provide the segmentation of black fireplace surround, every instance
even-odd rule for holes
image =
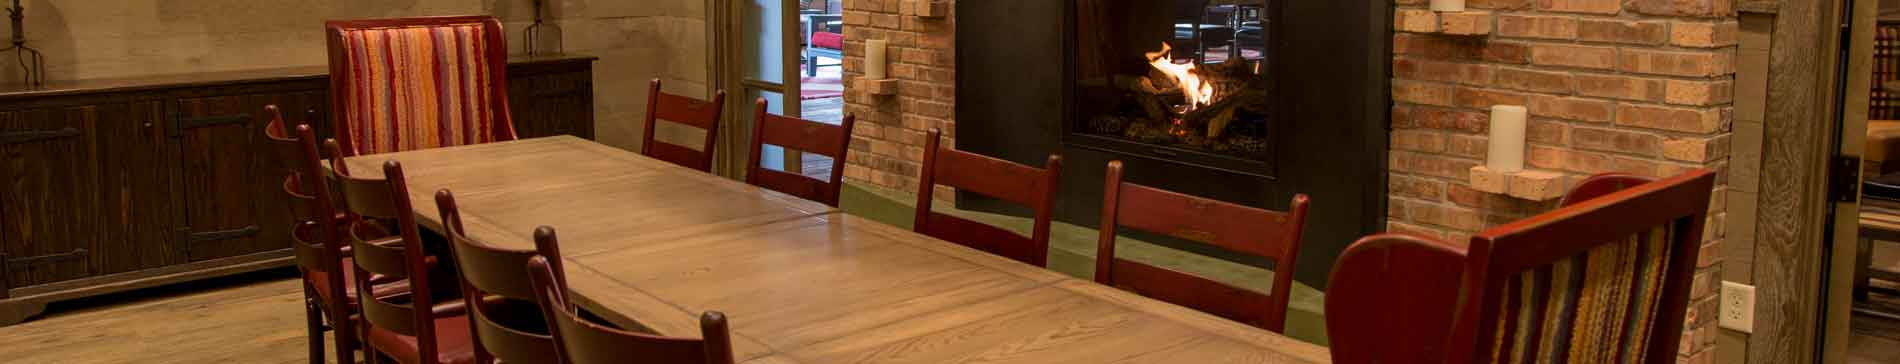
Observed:
[[[1305,284],[1323,288],[1335,257],[1356,238],[1382,229],[1385,215],[1391,7],[1386,2],[1320,0],[966,0],[956,2],[957,148],[1032,165],[1055,153],[1065,157],[1055,217],[1062,221],[1093,228],[1099,220],[1106,162],[1123,160],[1129,182],[1258,207],[1284,211],[1293,195],[1303,193],[1312,198],[1304,239],[1292,271]],[[1268,263],[1154,235],[1128,234],[1138,239],[1284,272]],[[973,194],[958,193],[959,207],[1027,216],[1025,210]]]

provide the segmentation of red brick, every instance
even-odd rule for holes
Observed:
[[[1564,16],[1518,15],[1499,15],[1497,19],[1499,36],[1544,39],[1574,39],[1578,37],[1578,22],[1576,18]]]
[[[1429,178],[1420,178],[1403,175],[1393,175],[1389,180],[1389,189],[1393,195],[1398,196],[1432,200],[1439,199],[1446,183]]]
[[[1508,10],[1525,9],[1531,7],[1532,0],[1467,0],[1466,3],[1467,8],[1486,9],[1497,9]],[[1428,2],[1420,0],[1421,3]]]
[[[1478,109],[1487,109],[1496,105],[1525,105],[1528,100],[1525,94],[1506,91],[1487,89],[1462,87],[1455,90],[1454,103],[1460,107]]]
[[[1450,82],[1472,85],[1485,85],[1490,83],[1493,75],[1491,66],[1473,63],[1458,63],[1428,60],[1418,60],[1406,58],[1398,58],[1393,61],[1393,76],[1401,79]]]
[[[1528,142],[1559,145],[1563,145],[1567,144],[1570,127],[1565,123],[1558,121],[1540,118],[1540,119],[1531,119],[1527,125],[1527,134],[1526,138]]]
[[[1735,15],[1735,10],[1733,4],[1734,0],[1629,0],[1628,9],[1633,12],[1650,15],[1667,16],[1711,17]]]
[[[1659,102],[1664,100],[1666,87],[1665,81],[1661,79],[1648,78],[1618,75],[1575,74],[1577,85],[1578,95],[1625,100]]]
[[[1716,22],[1672,22],[1669,35],[1670,43],[1677,46],[1696,48],[1715,48],[1736,45],[1738,41],[1739,23],[1733,20]]]
[[[1713,51],[1703,51],[1685,52],[1639,49],[1626,49],[1621,52],[1618,69],[1625,72],[1692,77],[1706,77],[1732,74],[1733,52]]]
[[[1530,145],[1527,150],[1526,161],[1527,166],[1534,168],[1545,169],[1563,169],[1565,161],[1568,157],[1568,150],[1559,148],[1537,145]]]
[[[1394,14],[1394,29],[1403,32],[1426,33],[1434,33],[1438,31],[1438,14],[1426,9],[1399,9]]]
[[[1447,106],[1452,106],[1452,86],[1438,83],[1395,80],[1392,84],[1392,96],[1395,102],[1401,102],[1430,105]]]
[[[1445,136],[1439,132],[1422,129],[1402,129],[1392,131],[1390,135],[1392,149],[1425,152],[1442,152],[1445,147]]]
[[[1597,69],[1614,69],[1617,62],[1616,49],[1612,47],[1584,46],[1557,44],[1532,44],[1531,49],[1531,55],[1532,63],[1537,65]]]
[[[1692,109],[1656,106],[1623,104],[1617,107],[1615,125],[1695,133],[1713,133],[1727,129],[1727,121],[1723,113],[1716,109]]]
[[[1455,134],[1447,136],[1445,153],[1449,155],[1477,159],[1481,160],[1487,157],[1488,151],[1488,137],[1481,135],[1470,135]]]
[[[1653,134],[1613,129],[1591,128],[1578,127],[1572,130],[1571,146],[1581,149],[1609,152],[1653,156],[1661,154],[1663,140],[1660,136]]]
[[[1577,39],[1590,42],[1601,42],[1640,45],[1655,45],[1663,43],[1668,37],[1667,28],[1663,22],[1647,21],[1636,21],[1613,19],[1601,19],[1588,18],[1580,20]]]
[[[1668,80],[1666,91],[1666,99],[1668,103],[1682,105],[1701,106],[1721,104],[1727,104],[1731,102],[1733,95],[1733,82],[1728,80],[1708,81]]]
[[[1451,130],[1474,134],[1488,132],[1489,118],[1488,113],[1475,111],[1434,108],[1425,108],[1421,107],[1413,110],[1410,115],[1413,121],[1413,126],[1423,128]]]
[[[1502,88],[1515,90],[1561,94],[1571,94],[1574,89],[1574,79],[1570,74],[1561,72],[1552,72],[1513,68],[1498,68],[1496,72],[1494,84]]]
[[[1562,169],[1573,172],[1591,174],[1610,172],[1615,170],[1615,166],[1612,157],[1604,154],[1577,150],[1570,150],[1563,153]]]
[[[1537,0],[1539,9],[1555,12],[1582,13],[1614,15],[1619,13],[1622,9],[1622,0]]]
[[[1611,122],[1613,107],[1611,102],[1591,99],[1561,97],[1542,95],[1536,95],[1531,98],[1528,110],[1531,115],[1561,119],[1591,122]]]
[[[1481,35],[1490,34],[1492,29],[1492,13],[1483,11],[1464,11],[1462,12],[1448,12],[1439,14],[1439,31],[1445,34],[1456,35]]]

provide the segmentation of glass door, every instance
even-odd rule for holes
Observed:
[[[714,39],[716,83],[730,93],[725,112],[729,116],[719,138],[719,150],[728,151],[718,156],[715,169],[718,174],[742,179],[746,167],[755,115],[756,101],[762,99],[768,103],[767,113],[800,117],[800,63],[802,59],[799,23],[799,0],[715,0]],[[768,145],[762,152],[761,164],[773,169],[796,168],[796,152]]]

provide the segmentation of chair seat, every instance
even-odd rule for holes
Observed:
[[[334,275],[304,275],[325,305],[338,301],[335,297],[331,297],[331,285],[342,282],[345,302],[352,307],[357,304],[357,286],[349,282],[354,282],[355,271],[352,258],[344,257],[342,261],[343,272],[341,281],[334,282],[330,279]],[[385,284],[379,284],[375,289],[377,297],[406,292],[410,289],[407,280],[399,280]]]
[[[445,364],[473,363],[475,359],[468,318],[465,314],[435,318],[434,323],[435,335],[437,339],[438,362]],[[371,346],[405,364],[416,364],[421,362],[418,343],[414,336],[403,335],[386,330],[370,329],[368,340]]]

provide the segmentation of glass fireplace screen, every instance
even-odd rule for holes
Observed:
[[[1272,0],[1075,0],[1073,50],[1074,69],[1071,133],[1149,145],[1176,148],[1224,157],[1265,162],[1270,157],[1271,125],[1274,110],[1271,22],[1277,12]]]

